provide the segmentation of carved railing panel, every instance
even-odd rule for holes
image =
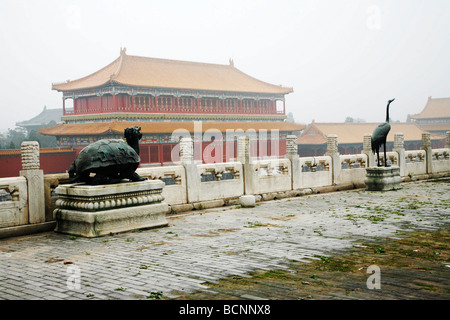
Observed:
[[[28,196],[26,179],[23,177],[15,177],[13,178],[4,178],[0,179],[0,193],[1,197],[0,208],[0,227],[8,227],[22,225],[28,223],[28,211],[27,206]]]

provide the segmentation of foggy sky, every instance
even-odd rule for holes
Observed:
[[[271,1],[259,0],[193,1],[121,1],[103,0],[77,1],[47,0],[20,1],[0,0],[0,131],[15,127],[16,122],[29,119],[40,113],[45,105],[49,108],[62,108],[62,93],[51,90],[52,83],[76,79],[97,71],[119,57],[120,47],[126,47],[129,55],[222,64],[228,64],[231,57],[236,68],[260,80],[295,89],[286,98],[286,112],[292,112],[296,121],[307,125],[314,119],[318,122],[343,122],[347,116],[364,119],[368,122],[384,122],[386,101],[395,97],[390,113],[392,119],[404,122],[408,114],[420,113],[429,97],[450,97],[450,0],[404,0],[382,1],[351,0]]]

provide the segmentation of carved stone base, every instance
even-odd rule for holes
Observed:
[[[400,171],[398,166],[393,166],[391,167],[371,167],[366,169],[366,176],[365,183],[368,191],[384,191],[401,189],[400,185],[401,181]]]
[[[165,214],[170,210],[161,193],[165,183],[159,180],[147,180],[140,182],[130,182],[107,185],[96,185],[76,184],[62,185],[56,188],[55,192],[59,195],[54,213],[56,222],[55,232],[65,233],[87,237],[96,237],[114,233],[129,231],[138,229],[164,226],[168,225]]]

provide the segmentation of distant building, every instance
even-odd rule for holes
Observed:
[[[432,134],[436,134],[445,136],[446,132],[450,130],[450,98],[433,98],[430,96],[423,110],[418,114],[413,115],[409,115],[409,119],[414,123],[424,130]]]
[[[380,123],[317,123],[313,121],[298,137],[298,151],[301,156],[321,156],[325,154],[327,150],[327,136],[335,133],[338,137],[338,146],[340,154],[356,154],[361,153],[363,146],[364,134],[372,134],[374,130]],[[391,129],[387,138],[387,150],[392,150],[395,133],[404,133],[404,145],[406,150],[416,150],[420,149],[422,142],[422,133],[426,131],[412,123],[395,123],[391,123]],[[444,147],[445,143],[445,137],[431,134],[432,147],[437,148]]]
[[[70,146],[79,151],[88,144],[102,138],[122,137],[125,126],[141,125],[143,136],[141,140],[142,163],[162,163],[170,161],[169,157],[172,149],[178,142],[170,138],[175,129],[184,129],[194,135],[193,121],[203,121],[203,130],[219,130],[225,138],[226,130],[254,130],[268,133],[268,135],[257,135],[258,141],[266,141],[269,149],[270,130],[278,130],[280,139],[278,152],[283,156],[286,146],[286,136],[304,129],[304,125],[286,122],[285,95],[291,93],[293,89],[267,83],[254,78],[237,69],[232,60],[226,65],[169,60],[127,55],[125,49],[121,49],[119,57],[107,66],[83,78],[53,85],[53,89],[63,93],[63,124],[40,130],[41,134],[57,136],[59,146]],[[203,134],[203,148],[211,142],[211,138]],[[70,100],[72,105],[70,111],[66,106]]]
[[[42,112],[36,116],[28,120],[22,121],[15,124],[18,126],[26,129],[28,133],[33,130],[38,131],[38,129],[46,127],[50,125],[60,124],[62,123],[63,109],[48,109],[45,105]]]

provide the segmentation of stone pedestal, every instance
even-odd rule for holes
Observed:
[[[59,197],[56,203],[57,207],[54,212],[56,223],[56,232],[64,233],[88,237],[96,237],[114,233],[129,231],[138,229],[164,226],[168,225],[165,214],[170,210],[161,193],[165,183],[159,180],[146,180],[139,182],[129,182],[107,185],[87,185],[83,183],[60,185],[55,190]]]
[[[396,190],[401,188],[400,184],[401,182],[400,170],[398,166],[394,166],[390,167],[371,167],[366,169],[366,176],[365,183],[368,191],[381,191]]]

